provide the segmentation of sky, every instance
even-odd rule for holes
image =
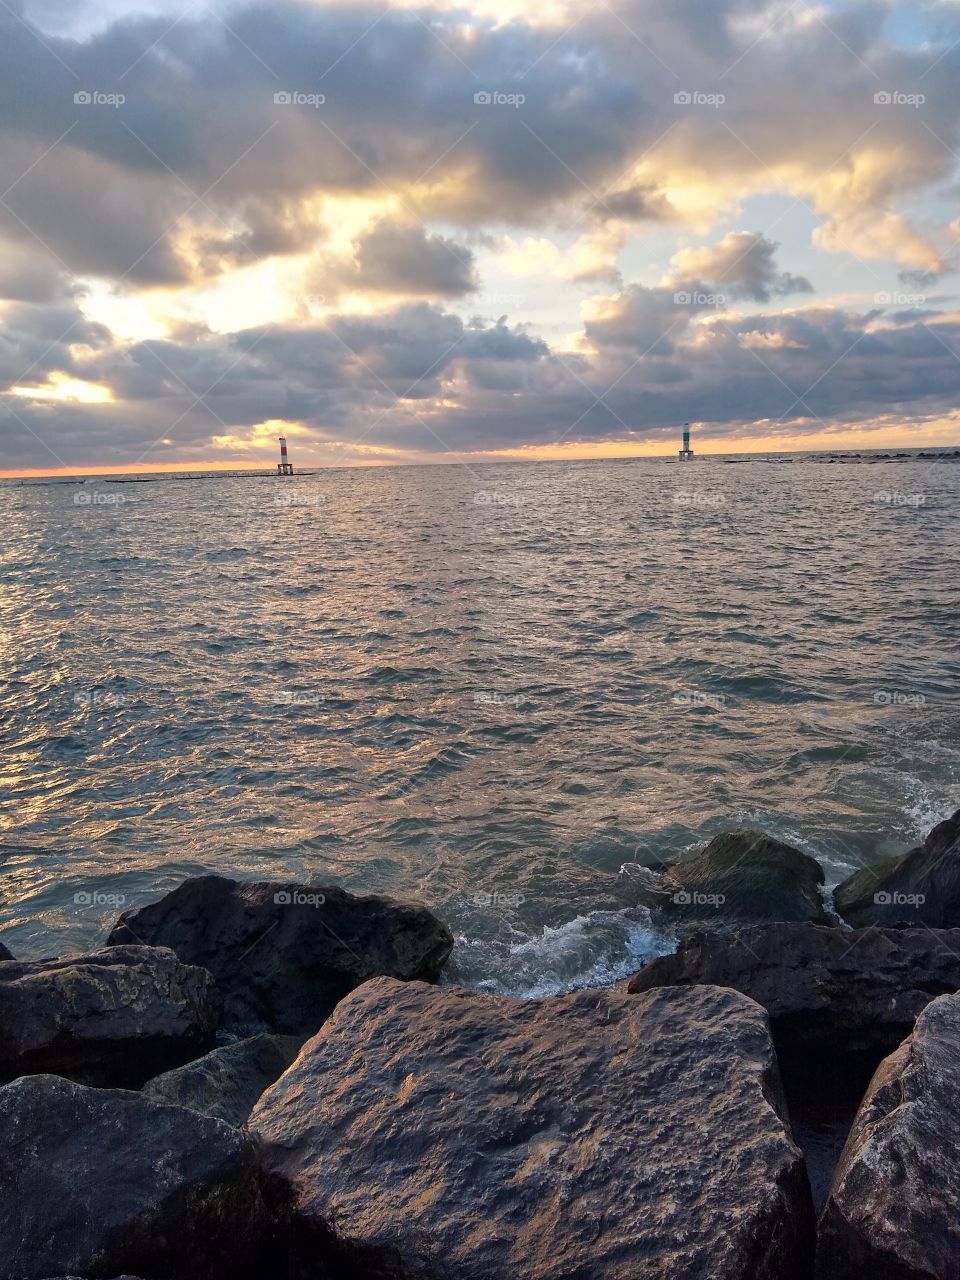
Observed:
[[[455,5],[216,0],[4,0],[0,7],[0,475],[275,466],[282,433],[298,466],[670,454],[686,421],[701,452],[960,445],[960,209],[958,203],[960,0],[812,4],[801,0],[481,0]]]

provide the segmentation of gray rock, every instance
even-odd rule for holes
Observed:
[[[901,856],[859,871],[842,883],[835,891],[835,908],[845,920],[856,926],[878,925],[883,926],[925,925],[936,928],[960,928],[960,809],[952,817],[934,827],[920,846]]]
[[[302,1038],[263,1034],[217,1048],[197,1060],[149,1080],[142,1090],[143,1095],[158,1101],[178,1105],[225,1121],[236,1126],[242,1125],[260,1096],[294,1061],[302,1044]]]
[[[108,938],[109,946],[137,941],[171,947],[184,962],[204,966],[213,973],[225,998],[224,1026],[234,1030],[313,1034],[343,996],[363,981],[381,974],[403,979],[435,980],[452,947],[452,934],[424,907],[381,897],[358,897],[335,887],[266,882],[238,882],[216,875],[188,880],[158,902],[124,914]]]
[[[960,930],[866,930],[850,932],[808,924],[746,926],[736,930],[697,933],[684,940],[676,953],[655,959],[628,981],[627,989],[634,994],[669,985],[710,984],[734,988],[760,1003],[769,1014],[781,1059],[818,1053],[828,1054],[833,1068],[836,1054],[867,1053],[874,1055],[872,1067],[908,1035],[920,1011],[936,996],[960,989]]]
[[[817,1273],[822,1280],[955,1280],[960,1272],[960,996],[940,996],[919,1015],[913,1034],[879,1067],[860,1108],[836,1170],[820,1226]]]
[[[210,973],[200,968],[183,964],[170,949],[126,945],[82,955],[33,962],[11,961],[0,963],[0,1079],[41,1072],[57,1074],[89,1084],[137,1087],[160,1070],[182,1063],[212,1047],[220,1008]]]
[[[724,922],[798,922],[829,923],[820,892],[825,878],[819,864],[809,856],[761,832],[743,828],[716,836],[698,855],[674,865],[661,874],[646,868],[639,869],[647,905],[682,923],[694,921],[715,925]]]
[[[0,1276],[4,1280],[36,1280],[53,1275],[115,1276],[125,1272],[155,1280],[256,1280],[268,1273],[261,1268],[266,1215],[258,1181],[255,1143],[240,1130],[180,1108],[158,1104],[129,1091],[86,1088],[56,1076],[26,1076],[0,1089]]]
[[[346,1273],[388,1280],[488,1280],[495,1276],[542,1280],[683,1280],[705,1275],[730,1280],[799,1280],[812,1266],[812,1214],[802,1161],[785,1121],[767,1018],[757,1004],[732,991],[706,987],[663,989],[638,997],[611,988],[533,1002],[379,978],[348,996],[287,1072],[262,1096],[247,1125],[265,1141],[264,1166],[287,1197],[294,1277],[308,1280],[323,1253]]]

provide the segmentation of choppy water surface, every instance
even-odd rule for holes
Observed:
[[[253,877],[302,877],[425,900],[459,935],[452,973],[459,980],[527,994],[613,978],[668,942],[624,904],[622,863],[676,857],[721,828],[759,824],[820,858],[832,883],[867,860],[903,849],[960,803],[958,536],[960,465],[918,461],[842,464],[631,461],[323,471],[311,476],[0,486],[2,711],[0,927],[14,950],[27,957],[99,943],[122,902],[135,907],[203,869]]]

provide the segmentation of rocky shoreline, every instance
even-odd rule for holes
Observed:
[[[681,865],[634,869],[631,892],[679,934],[679,947],[615,986],[526,1001],[438,983],[454,939],[426,907],[326,887],[199,877],[117,922],[102,950],[27,963],[0,951],[0,1280],[488,1280],[499,1275],[537,1280],[807,1280],[957,1280],[960,1259],[960,810],[908,854],[852,876],[825,902],[822,870],[812,858],[758,831],[726,832]]]

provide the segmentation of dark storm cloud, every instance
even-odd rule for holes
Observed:
[[[442,453],[557,441],[671,439],[679,423],[693,419],[724,435],[755,432],[754,423],[765,419],[767,429],[808,430],[883,414],[932,415],[953,404],[960,393],[960,323],[945,317],[894,322],[822,306],[777,314],[736,315],[684,310],[672,339],[645,355],[596,329],[594,353],[557,353],[516,327],[468,325],[437,307],[420,302],[376,316],[343,316],[306,328],[267,327],[183,344],[151,342],[91,351],[86,361],[67,363],[81,377],[96,372],[117,396],[114,405],[81,406],[10,397],[0,407],[0,436],[9,465],[37,460],[37,434],[57,457],[78,464],[90,458],[132,464],[148,449],[150,462],[208,457],[212,437],[245,438],[255,424],[279,418],[301,421],[317,438]],[[652,311],[651,332],[664,324],[664,290],[631,296],[634,317],[645,304]],[[258,459],[238,444],[221,455],[240,463]]]
[[[826,239],[869,239],[857,217],[950,172],[959,133],[952,92],[960,48],[941,57],[886,46],[878,38],[885,11],[879,0],[867,0],[854,15],[828,14],[831,28],[784,14],[779,27],[762,5],[730,1],[709,7],[631,0],[589,11],[573,29],[465,21],[461,11],[404,12],[286,2],[188,13],[172,28],[168,15],[129,17],[83,40],[36,32],[7,5],[0,7],[0,167],[16,185],[0,209],[0,230],[23,244],[36,235],[75,272],[116,275],[145,284],[180,281],[228,267],[240,257],[304,249],[323,229],[303,203],[313,193],[399,194],[408,215],[469,226],[534,224],[559,213],[660,221],[672,214],[655,170],[726,184],[767,178],[789,159],[795,181],[823,209]],[[908,90],[923,76],[924,112],[876,105],[877,85]],[[74,104],[77,91],[125,95],[120,107]],[[676,95],[721,91],[725,100],[720,110],[675,100]],[[203,244],[192,257],[177,238],[193,222],[203,227]],[[850,150],[871,159],[849,183],[839,182]],[[325,95],[323,104],[274,103],[276,93]],[[909,266],[929,271],[932,250],[917,244]],[[642,181],[628,176],[632,162],[647,157],[654,171]],[[498,93],[524,96],[517,106],[482,99]]]
[[[410,296],[454,298],[476,290],[478,283],[474,255],[468,247],[449,237],[429,232],[421,225],[403,225],[392,219],[383,219],[356,240],[353,259],[343,262],[334,262],[317,273],[318,287],[328,294],[341,288],[373,293],[389,293]]]
[[[772,297],[814,291],[808,279],[777,270],[775,256],[778,245],[758,232],[730,232],[717,244],[701,248],[681,251],[672,260],[675,267],[674,279],[678,289],[691,288],[700,289],[705,281],[728,297],[767,303]]]
[[[105,348],[111,339],[110,332],[105,326],[89,322],[76,305],[68,302],[57,305],[40,305],[30,302],[20,302],[9,305],[5,310],[0,328],[0,389],[5,390],[23,380],[41,382],[51,373],[83,376],[83,358],[72,348],[91,349]]]
[[[817,418],[848,421],[882,412],[933,413],[952,407],[960,390],[957,323],[946,315],[856,315],[830,307],[744,316],[727,311],[729,299],[762,303],[811,286],[776,262],[775,242],[759,231],[733,233],[711,247],[677,253],[665,285],[631,284],[590,314],[583,351],[559,353],[522,328],[468,324],[429,300],[467,297],[478,282],[471,245],[509,228],[679,222],[684,193],[698,223],[754,190],[784,187],[814,209],[818,245],[899,264],[910,283],[940,277],[954,249],[932,218],[916,228],[896,207],[951,176],[960,139],[954,87],[960,63],[960,15],[937,4],[938,46],[905,50],[885,42],[883,0],[866,0],[849,12],[771,9],[757,0],[621,0],[587,9],[574,27],[471,21],[468,14],[283,2],[186,10],[174,27],[169,9],[87,29],[95,9],[60,35],[55,0],[43,0],[45,31],[30,30],[30,12],[0,3],[0,299],[0,373],[10,386],[61,374],[104,382],[116,403],[92,406],[10,396],[0,408],[3,462],[37,461],[36,433],[69,462],[130,462],[168,435],[149,457],[209,458],[211,438],[239,436],[276,417],[302,421],[318,434],[402,448],[457,449],[536,442],[656,436],[688,418],[724,426]],[[76,278],[103,277],[126,289],[204,281],[265,257],[306,252],[333,289],[419,298],[372,315],[333,315],[323,324],[260,326],[220,336],[186,322],[166,341],[117,343],[76,310]],[[359,234],[346,259],[329,254],[326,196],[382,197],[393,211]],[[923,110],[875,102],[876,92],[923,87]],[[615,278],[613,265],[587,266],[592,278]],[[113,95],[115,103],[74,101],[77,94]]]

